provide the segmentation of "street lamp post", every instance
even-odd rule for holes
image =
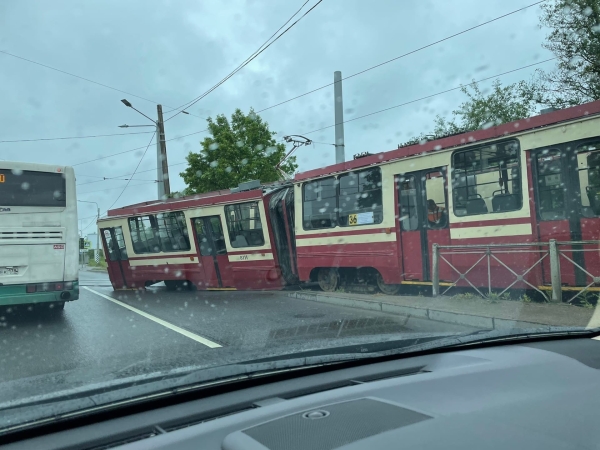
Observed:
[[[95,262],[98,263],[99,261],[99,231],[97,227],[96,228],[96,235],[97,235],[95,252],[94,255]],[[99,220],[100,216],[100,210],[99,206],[96,202],[90,201],[77,200],[79,201],[77,202],[90,203],[95,204],[97,208],[97,220]]]

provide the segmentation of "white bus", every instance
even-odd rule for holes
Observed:
[[[5,161],[0,161],[0,307],[19,305],[43,304],[55,310],[62,310],[66,301],[77,300],[79,296],[78,273],[79,244],[77,222],[77,204],[74,172],[73,167]]]

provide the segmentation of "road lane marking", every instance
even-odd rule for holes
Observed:
[[[167,328],[178,333],[196,341],[211,348],[219,348],[223,346],[186,330],[145,312],[120,301],[98,292],[84,285],[83,288],[114,303],[132,311]]]

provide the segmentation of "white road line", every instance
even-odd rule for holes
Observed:
[[[163,320],[120,301],[98,292],[84,285],[83,288],[114,303],[132,311],[167,328],[178,333],[196,341],[211,348],[219,348],[223,346],[179,327]]]

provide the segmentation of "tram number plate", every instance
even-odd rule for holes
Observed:
[[[374,222],[374,216],[373,212],[366,212],[364,213],[349,214],[348,219],[348,225],[352,226],[356,225],[360,225],[373,224]]]
[[[8,276],[13,275],[17,275],[19,272],[19,268],[17,267],[0,267],[0,275],[6,275]]]

